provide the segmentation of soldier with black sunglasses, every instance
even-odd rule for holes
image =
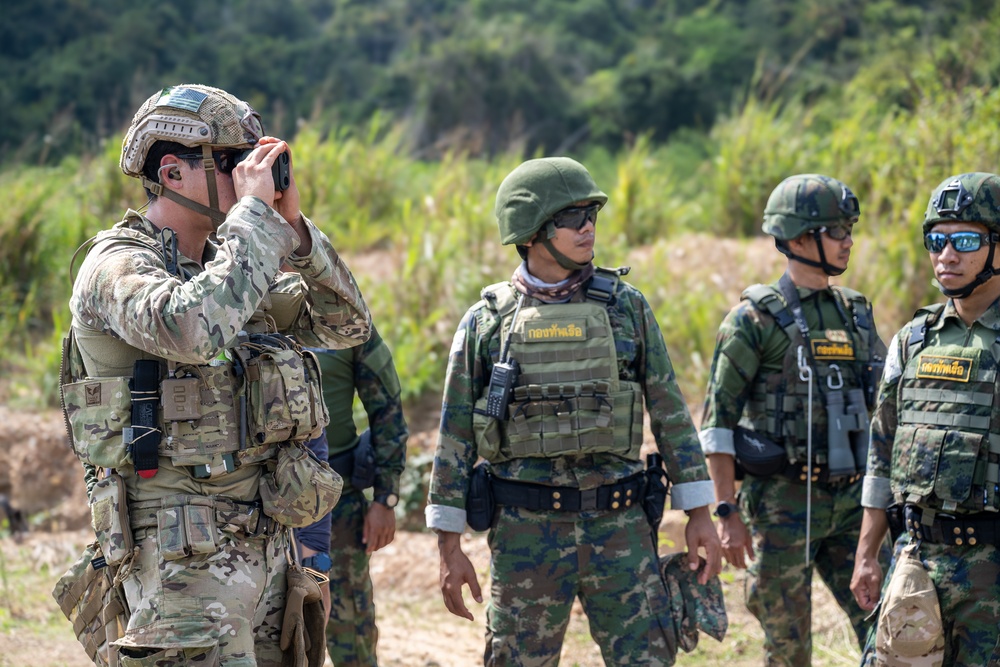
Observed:
[[[788,258],[786,271],[776,283],[747,287],[740,303],[727,314],[719,329],[700,434],[715,486],[719,535],[727,562],[747,571],[746,604],[764,630],[764,664],[797,667],[811,663],[811,580],[818,572],[850,619],[859,647],[866,636],[865,614],[852,602],[848,584],[861,521],[860,501],[869,409],[874,408],[874,395],[885,348],[876,332],[870,303],[861,293],[830,283],[847,269],[860,210],[858,199],[845,184],[826,175],[802,174],[786,178],[771,193],[764,212],[763,231],[773,236],[778,250]],[[737,474],[742,474],[742,486],[736,487]]]
[[[863,664],[989,665],[1000,663],[997,604],[1000,594],[1000,410],[997,399],[1000,373],[1000,279],[1000,259],[995,250],[1000,237],[1000,176],[990,173],[965,173],[945,179],[932,193],[921,226],[936,280],[948,302],[924,307],[892,338],[871,431],[871,447],[862,498],[864,516],[851,587],[860,606],[867,611],[881,603],[877,632],[870,637]],[[893,565],[883,584],[882,567],[873,555],[890,527],[896,540]],[[895,592],[907,589],[913,594],[896,602]]]

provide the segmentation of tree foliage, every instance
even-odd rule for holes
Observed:
[[[997,11],[988,0],[701,0],[511,0],[501,3],[483,0],[225,0],[219,2],[127,0],[8,0],[0,30],[0,146],[7,162],[52,163],[65,155],[95,153],[104,139],[117,138],[138,104],[162,86],[190,81],[218,85],[248,100],[263,113],[270,132],[291,138],[304,120],[324,131],[364,126],[377,110],[405,127],[405,142],[415,154],[433,157],[455,150],[492,156],[509,150],[563,152],[582,144],[616,149],[644,133],[661,143],[681,129],[710,130],[717,118],[751,99],[820,99],[852,78],[860,65],[887,52],[911,54],[950,44],[954,53],[938,58],[947,85],[994,84],[999,67],[996,42],[969,34],[997,22]],[[914,91],[904,86],[885,91],[889,104],[914,105]],[[980,52],[973,63],[964,59],[976,38]]]

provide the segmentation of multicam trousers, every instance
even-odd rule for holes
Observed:
[[[620,512],[539,512],[501,506],[496,524],[490,532],[492,590],[487,612],[487,634],[485,664],[490,667],[510,666],[536,667],[557,665],[574,598],[579,597],[590,624],[590,631],[608,665],[672,665],[674,661],[669,597],[658,569],[658,563],[646,517],[638,505]]]
[[[282,666],[282,657],[279,642],[285,602],[288,538],[284,529],[271,537],[248,538],[242,535],[216,531],[217,550],[171,560],[162,559],[156,529],[140,529],[136,537],[139,553],[133,569],[122,583],[132,613],[126,633],[120,644],[120,664],[124,667],[231,667]]]
[[[362,542],[364,520],[369,504],[361,492],[346,486],[345,490],[332,513],[330,556],[332,561],[332,568],[329,574],[332,608],[326,631],[328,653],[336,667],[377,667],[376,649],[378,631],[375,621],[375,610],[372,582],[369,571],[369,557]]]
[[[805,566],[807,485],[793,482],[781,476],[762,478],[746,476],[740,494],[741,509],[752,533],[755,559],[751,564],[746,581],[747,607],[760,622],[764,633],[765,664],[769,666],[801,667],[811,663],[811,595],[813,570],[818,573],[850,620],[860,648],[863,644],[869,623],[865,621],[866,614],[855,602],[849,588],[863,511],[860,502],[862,482],[841,487],[816,483],[812,485],[809,568]],[[889,556],[888,547],[884,547],[881,561],[886,565]]]

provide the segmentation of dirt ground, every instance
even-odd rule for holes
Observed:
[[[61,416],[58,412],[34,413],[12,411],[0,404],[0,448],[9,464],[0,474],[0,494],[8,494],[15,504],[32,512],[32,530],[17,540],[0,530],[0,667],[82,667],[91,664],[49,594],[56,580],[76,558],[92,534],[87,527],[89,517],[78,463],[66,447]],[[435,537],[425,532],[399,531],[394,542],[373,556],[372,565],[380,632],[379,656],[382,667],[464,667],[481,664],[486,607],[465,596],[476,622],[469,622],[447,613],[438,590],[438,557]],[[760,628],[744,607],[742,574],[727,568],[722,576],[730,627],[725,643],[719,644],[704,635],[695,653],[679,655],[678,665],[724,665],[736,667],[760,665]],[[849,640],[846,619],[821,583],[814,586],[814,665],[857,665],[859,653]],[[577,603],[565,641],[562,665],[584,667],[603,665],[600,654],[590,638],[582,610]],[[668,511],[661,529],[661,553],[684,549],[683,512]],[[484,591],[488,591],[488,551],[484,534],[468,534],[463,545],[477,569]],[[422,409],[414,415],[414,442],[427,449],[435,440],[428,430],[437,419]]]

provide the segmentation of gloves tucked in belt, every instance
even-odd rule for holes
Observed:
[[[322,667],[325,660],[325,630],[326,620],[322,603],[320,584],[298,564],[290,563],[286,578],[287,582],[286,603],[280,639],[280,647],[283,652],[283,667]]]

